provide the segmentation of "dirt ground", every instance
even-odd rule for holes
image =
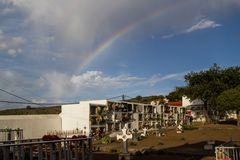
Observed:
[[[204,150],[203,148],[207,141],[213,140],[216,142],[216,146],[222,144],[231,140],[236,141],[240,141],[240,128],[233,125],[221,125],[217,124],[215,125],[199,125],[197,130],[185,131],[181,134],[177,134],[175,130],[166,130],[166,136],[160,137],[154,136],[156,135],[151,135],[138,142],[129,141],[129,150],[132,154],[136,153],[145,152],[144,156],[143,154],[138,154],[131,159],[144,160],[214,160],[214,150],[208,151]],[[93,159],[96,160],[100,159],[105,160],[118,160],[118,153],[120,153],[122,148],[122,142],[115,142],[107,145],[95,145],[94,147],[99,148],[101,152],[94,152]]]

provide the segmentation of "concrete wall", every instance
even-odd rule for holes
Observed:
[[[86,131],[87,136],[89,134],[90,120],[89,122],[90,112],[90,107],[89,102],[81,102],[80,104],[64,105],[62,105],[62,112],[60,115],[62,119],[62,131],[65,131],[74,130],[77,128],[81,130]],[[86,129],[83,128],[86,127]]]
[[[16,129],[19,128],[23,129],[23,138],[26,139],[40,138],[44,135],[48,133],[46,132],[57,130],[57,131],[61,130],[61,119],[59,115],[8,115],[6,116],[0,116],[0,127],[1,129],[8,128]]]

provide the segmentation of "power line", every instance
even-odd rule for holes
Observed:
[[[41,104],[37,103],[35,103],[27,99],[14,94],[9,92],[5,90],[0,88],[0,92],[1,91],[15,97],[25,101],[29,103],[38,105],[42,106]],[[43,106],[43,107],[44,107],[45,106]]]
[[[19,89],[20,87],[23,91],[28,92],[29,95],[29,93],[32,95],[31,98],[34,98],[32,97],[34,94],[34,97],[42,99],[46,99],[42,97],[38,95],[37,95],[33,92],[21,86],[18,86]],[[1,77],[1,79],[5,80],[2,82],[9,82],[10,80],[5,77]]]
[[[4,103],[19,104],[32,104],[45,105],[57,105],[72,104],[78,104],[77,102],[73,103],[75,102],[68,103],[66,102],[60,103],[35,103],[31,102],[31,103],[30,102],[26,102],[12,101],[4,100],[0,100],[0,103]]]
[[[121,98],[119,99],[125,100],[126,97],[130,99],[131,99],[133,98],[126,95],[125,96],[124,94],[119,96],[108,98],[107,100],[117,99]]]

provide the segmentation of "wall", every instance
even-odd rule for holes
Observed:
[[[86,131],[87,136],[89,133],[89,124],[90,126],[89,119],[90,110],[89,103],[87,102],[81,102],[80,104],[64,105],[62,105],[62,112],[60,115],[62,119],[62,131],[65,131],[74,130],[77,128],[81,130]],[[86,127],[86,129],[83,128]]]
[[[57,130],[57,131],[61,130],[61,119],[59,115],[8,115],[6,116],[0,116],[0,127],[1,129],[8,128],[16,129],[19,128],[23,129],[23,138],[26,139],[40,138],[44,135],[48,133],[46,132]]]

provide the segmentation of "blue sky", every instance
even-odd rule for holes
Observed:
[[[87,99],[99,99],[113,97],[124,93],[132,97],[139,95],[154,95],[167,94],[177,86],[185,85],[183,76],[190,71],[198,71],[209,68],[215,62],[223,67],[239,65],[240,59],[240,18],[240,0],[234,0],[172,0],[168,1],[142,0],[121,0],[116,2],[111,0],[103,0],[99,1],[93,0],[43,0],[39,1],[25,0],[0,0],[0,88],[35,102],[69,102]],[[0,92],[0,100],[19,101],[21,100]]]

